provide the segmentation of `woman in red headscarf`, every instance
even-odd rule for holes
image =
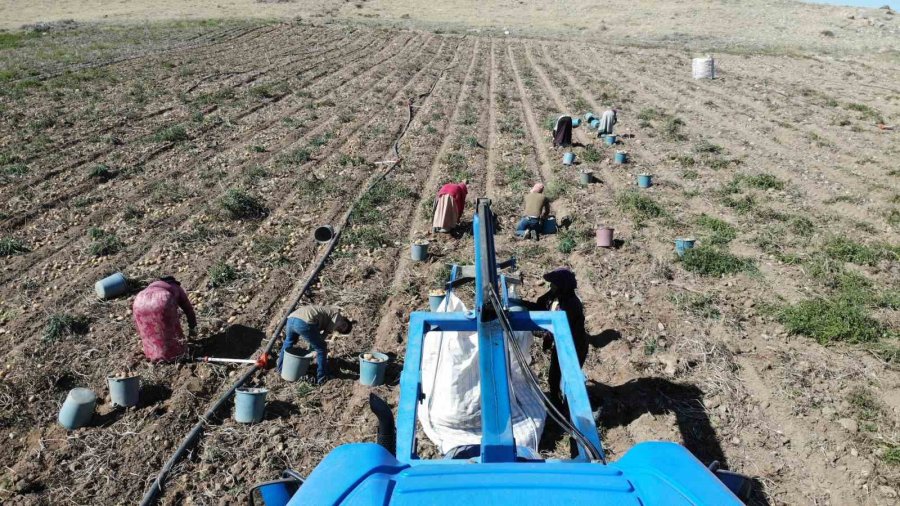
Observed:
[[[434,211],[433,226],[433,230],[439,232],[449,232],[457,227],[463,214],[465,205],[465,201],[467,194],[467,181],[464,180],[460,183],[448,183],[442,186],[438,192]]]

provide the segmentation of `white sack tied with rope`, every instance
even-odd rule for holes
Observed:
[[[476,332],[432,331],[426,334],[423,343],[422,372],[422,387],[425,399],[418,408],[418,418],[427,437],[445,454],[457,446],[481,444],[481,419],[480,376],[478,356],[478,337]],[[534,393],[517,361],[512,357],[510,361],[512,370],[511,411],[516,445],[529,448],[536,454],[546,419],[546,411],[539,397]],[[452,293],[440,305],[437,312],[452,312],[467,311],[465,304]],[[516,332],[515,337],[521,348],[527,355],[530,350],[533,337],[531,332]]]

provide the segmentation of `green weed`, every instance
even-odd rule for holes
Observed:
[[[530,175],[529,172],[525,166],[518,164],[511,164],[506,166],[502,170],[507,184],[513,192],[520,192],[524,190],[525,183]]]
[[[82,315],[74,315],[66,313],[56,313],[49,317],[45,326],[42,339],[47,342],[53,342],[76,335],[86,334],[89,330],[90,319]]]
[[[747,176],[744,180],[748,186],[759,189],[766,190],[772,189],[776,190],[780,190],[784,189],[785,183],[774,176],[770,174],[754,174],[756,175]]]
[[[382,209],[385,206],[395,204],[404,199],[411,199],[417,197],[416,193],[396,181],[384,180],[377,184],[363,195],[354,207],[350,216],[351,223],[356,224],[373,224],[381,222],[385,219],[385,215]]]
[[[279,162],[285,165],[299,165],[311,160],[311,150],[307,148],[297,148],[287,153],[283,154],[278,157]]]
[[[664,209],[650,197],[641,194],[633,190],[628,190],[616,196],[616,203],[620,210],[630,215],[637,225],[639,226],[646,220],[662,217],[667,215]]]
[[[238,272],[230,265],[223,261],[218,261],[209,268],[208,273],[209,280],[207,285],[211,288],[214,288],[226,286],[232,283],[238,279]]]
[[[723,148],[706,140],[702,140],[693,145],[693,152],[700,154],[718,154],[722,152]]]
[[[0,238],[0,257],[7,257],[19,254],[27,253],[30,250],[20,241],[11,237]]]
[[[115,234],[96,227],[91,227],[87,230],[91,241],[88,247],[88,253],[93,256],[106,256],[114,254],[118,252],[122,249],[123,245],[119,238]]]
[[[88,176],[91,179],[96,179],[102,182],[106,182],[115,177],[115,173],[106,165],[101,164],[92,168]]]
[[[825,243],[824,247],[824,251],[827,256],[832,259],[862,265],[873,265],[882,259],[891,259],[896,260],[900,254],[900,246],[892,246],[879,244],[873,245],[866,245],[858,243],[844,237],[834,237]]]
[[[581,157],[584,162],[590,163],[594,163],[598,162],[602,160],[603,156],[602,152],[592,145],[588,145],[584,150]]]
[[[219,199],[219,205],[231,219],[257,219],[265,216],[268,212],[268,210],[260,199],[240,189],[229,189],[224,196]]]
[[[744,272],[756,272],[755,263],[750,259],[741,258],[730,253],[707,245],[703,245],[686,251],[684,255],[680,260],[686,270],[705,276],[712,276],[717,277]]]
[[[721,314],[716,305],[717,300],[715,295],[705,294],[698,294],[683,292],[671,295],[670,299],[677,308],[685,312],[702,318],[715,319],[720,318]]]
[[[696,220],[697,225],[705,229],[708,233],[706,240],[709,244],[716,245],[723,245],[727,244],[737,237],[737,229],[726,221],[703,214]]]
[[[557,247],[558,251],[564,254],[568,254],[574,251],[577,245],[577,243],[574,231],[569,228],[565,229],[561,229],[558,233],[558,243]]]
[[[186,129],[181,125],[174,125],[162,129],[156,132],[153,137],[153,140],[157,142],[171,142],[175,143],[184,141],[189,139]]]

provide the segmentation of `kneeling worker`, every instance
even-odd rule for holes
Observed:
[[[285,330],[285,339],[277,363],[277,369],[281,370],[284,354],[286,350],[296,345],[299,336],[308,342],[316,352],[317,376],[317,384],[321,385],[329,379],[327,365],[327,346],[324,334],[335,332],[342,334],[348,334],[351,329],[351,322],[341,314],[339,308],[331,306],[320,306],[311,305],[300,307],[289,315]]]
[[[517,236],[524,238],[529,237],[537,239],[539,232],[543,227],[543,222],[549,214],[550,208],[548,199],[543,193],[544,189],[544,185],[538,182],[525,197],[524,208],[524,215],[518,224],[516,231]]]

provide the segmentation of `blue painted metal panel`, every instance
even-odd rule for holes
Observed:
[[[639,443],[617,463],[606,465],[595,463],[511,463],[473,464],[466,461],[428,461],[412,467],[402,464],[379,446],[369,443],[357,443],[338,447],[322,461],[291,500],[288,506],[317,505],[373,506],[488,504],[524,506],[553,505],[603,505],[736,506],[742,504],[723,484],[684,448],[674,443]]]
[[[503,331],[498,321],[484,322],[479,321],[478,336],[479,369],[480,375],[482,428],[481,459],[484,463],[503,462],[514,462],[516,458],[512,421],[508,375],[508,355]]]

